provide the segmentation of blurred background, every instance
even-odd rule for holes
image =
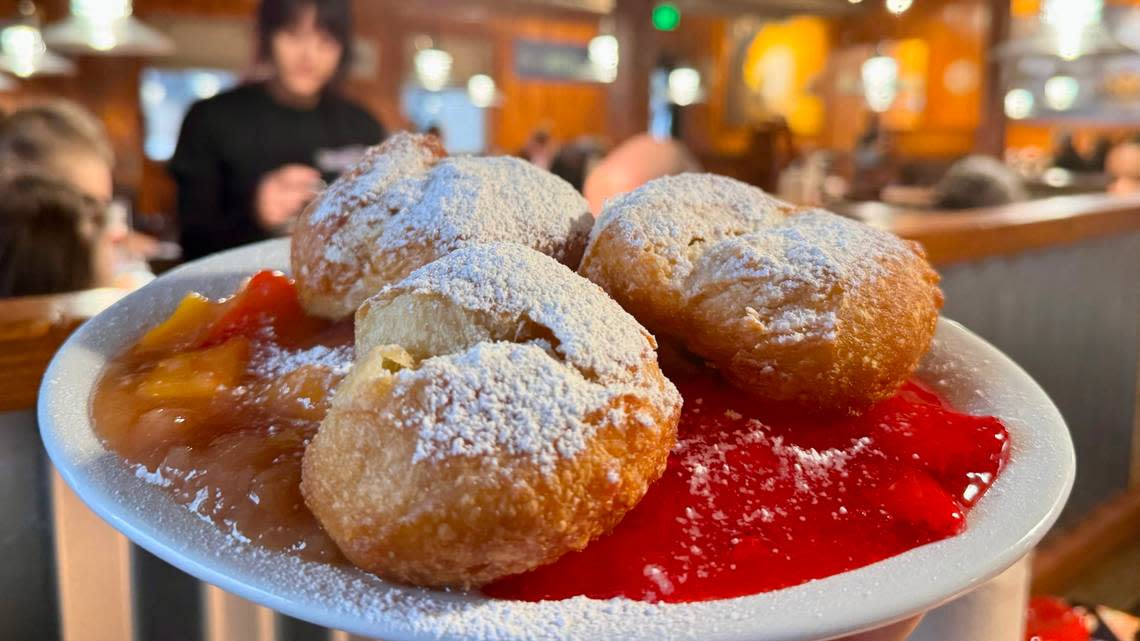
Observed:
[[[8,0],[0,5],[0,363],[11,375],[0,396],[0,510],[29,515],[0,528],[0,554],[4,555],[0,635],[9,638],[326,638],[326,634],[202,587],[100,527],[50,474],[35,433],[34,393],[50,354],[76,325],[128,291],[185,259],[288,232],[290,222],[320,189],[391,131],[434,133],[452,154],[516,154],[569,180],[598,211],[605,199],[656,176],[696,169],[726,174],[806,205],[820,205],[922,243],[943,278],[947,316],[962,322],[1014,358],[1048,390],[1072,428],[1079,458],[1078,483],[1060,526],[1034,561],[1034,589],[1135,611],[1140,607],[1140,358],[1140,1],[1130,0],[331,0]],[[80,631],[94,616],[112,626],[93,637]],[[79,555],[104,565],[67,565]]]
[[[538,137],[548,139],[552,151],[589,140],[603,152],[640,131],[679,138],[706,168],[805,199],[859,197],[882,198],[882,187],[931,187],[959,157],[978,152],[1003,160],[1027,181],[1032,195],[1105,188],[1105,158],[1110,147],[1137,132],[1140,115],[1140,28],[1140,6],[1103,0],[860,0],[681,1],[543,0],[512,2],[359,0],[352,3],[354,56],[342,87],[344,94],[369,111],[387,130],[436,128],[452,153],[521,153]],[[115,193],[129,204],[135,226],[160,235],[177,223],[175,185],[166,172],[188,106],[256,76],[255,0],[43,0],[10,2],[4,20],[0,108],[9,111],[45,98],[65,98],[83,105],[103,123],[115,154]],[[852,180],[861,169],[875,169],[875,184]],[[891,189],[887,200],[919,196]],[[870,166],[886,156],[891,168]]]

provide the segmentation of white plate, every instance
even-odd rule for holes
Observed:
[[[91,430],[90,402],[93,386],[106,361],[170,313],[184,294],[194,290],[212,297],[229,295],[245,277],[262,268],[288,269],[288,243],[281,239],[219,254],[174,270],[132,294],[81,327],[58,352],[44,378],[38,409],[43,442],[64,479],[96,513],[140,546],[202,580],[283,613],[321,625],[394,641],[426,639],[629,639],[668,639],[798,641],[827,638],[877,627],[929,609],[995,576],[1028,551],[1054,522],[1070,491],[1075,469],[1073,446],[1060,414],[1041,389],[1012,361],[959,325],[942,319],[931,354],[925,359],[919,377],[964,412],[999,415],[1012,435],[1011,460],[991,490],[972,511],[966,533],[852,571],[791,588],[753,596],[693,604],[652,605],[624,600],[575,599],[540,603],[494,601],[470,594],[441,592],[393,585],[361,571],[305,561],[239,543],[172,501],[162,490],[135,476],[117,455],[106,450]]]

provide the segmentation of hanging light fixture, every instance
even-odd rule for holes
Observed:
[[[1017,120],[1024,119],[1032,115],[1035,103],[1034,94],[1026,88],[1015,88],[1007,92],[1003,100],[1005,113],[1007,117]]]
[[[480,108],[484,108],[492,106],[495,102],[497,97],[497,91],[495,82],[491,76],[484,74],[475,74],[470,77],[467,83],[467,90],[468,96],[473,105]]]
[[[1041,21],[1052,29],[1056,39],[1057,55],[1066,60],[1073,60],[1083,54],[1088,47],[1086,41],[1095,27],[1100,26],[1103,9],[1103,0],[1044,0],[1041,5],[1040,16]]]
[[[430,91],[438,91],[446,87],[450,79],[450,75],[453,62],[453,57],[445,51],[433,46],[416,51],[413,61],[416,74],[421,86]]]
[[[47,49],[40,30],[35,23],[17,23],[6,26],[0,32],[0,68],[22,78],[43,75],[72,75],[75,71],[75,66],[71,61],[55,54]]]
[[[70,0],[70,17],[44,28],[43,36],[47,44],[62,51],[100,55],[163,55],[171,53],[174,48],[173,41],[164,34],[133,17],[132,0]]]
[[[1064,75],[1056,75],[1049,78],[1044,84],[1044,99],[1047,106],[1056,111],[1064,111],[1073,107],[1076,102],[1080,92],[1079,82],[1075,77]]]
[[[597,80],[607,83],[615,82],[617,76],[620,57],[619,52],[619,43],[615,35],[601,34],[591,39],[587,48],[587,56]]]
[[[899,15],[907,11],[913,4],[913,0],[886,0],[885,5],[886,9],[892,14]]]
[[[861,75],[864,97],[870,109],[877,113],[886,112],[893,103],[897,95],[899,70],[897,61],[892,57],[879,55],[866,59],[861,68]]]
[[[680,106],[687,106],[699,101],[702,96],[700,75],[697,69],[690,67],[679,67],[670,71],[667,78],[667,91],[670,102]]]

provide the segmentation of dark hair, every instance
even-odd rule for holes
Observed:
[[[93,199],[82,194],[63,181],[37,174],[24,174],[0,183],[0,298],[58,293],[85,289],[95,285],[95,242],[105,225],[105,215],[101,206]]]
[[[314,6],[316,14],[315,20],[318,27],[331,35],[342,46],[342,53],[334,80],[344,79],[351,64],[353,51],[352,40],[353,27],[352,14],[349,0],[261,0],[258,12],[257,28],[258,42],[258,56],[263,62],[272,58],[272,39],[275,34],[290,27],[298,21],[302,10]]]
[[[975,155],[966,157],[954,163],[934,188],[934,206],[940,209],[964,209],[978,207],[1003,205],[1028,199],[1028,195],[1021,179],[1008,167],[998,160],[989,156]]]
[[[595,140],[584,137],[562,146],[555,155],[551,164],[550,171],[570,183],[577,191],[582,192],[587,174],[593,167],[605,154],[603,146]]]
[[[0,119],[0,178],[10,177],[16,173],[26,172],[29,167],[46,172],[57,171],[61,155],[73,151],[79,151],[97,156],[108,165],[113,165],[114,155],[101,123],[85,109],[76,104],[60,100],[24,107]]]

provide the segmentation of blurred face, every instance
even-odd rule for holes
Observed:
[[[271,46],[272,61],[280,87],[293,96],[308,98],[318,95],[334,76],[343,53],[343,48],[332,35],[317,25],[315,6],[309,5],[303,9],[294,24],[272,35]]]
[[[113,196],[113,181],[111,169],[102,158],[88,153],[77,152],[68,154],[55,163],[61,174],[60,178],[68,182],[81,193],[94,199],[104,205],[110,204]]]
[[[1109,193],[1124,194],[1140,192],[1140,144],[1133,144],[1129,143],[1116,146],[1109,155],[1105,166],[1112,179],[1108,188]]]

